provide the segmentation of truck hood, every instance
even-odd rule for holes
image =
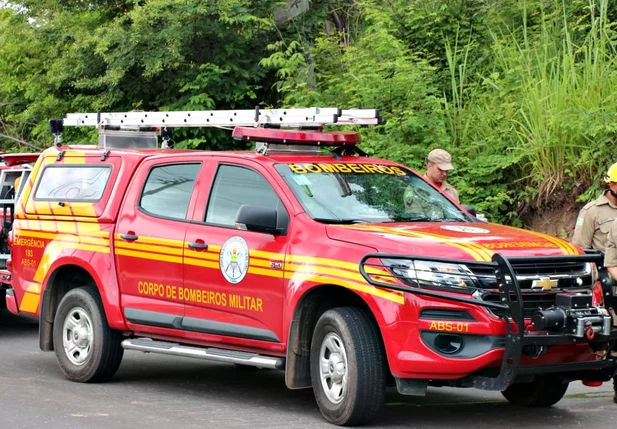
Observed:
[[[385,253],[440,257],[465,260],[490,261],[495,252],[508,257],[525,256],[556,256],[584,254],[581,249],[561,239],[540,233],[496,224],[484,223],[466,223],[440,222],[438,223],[392,223],[345,225],[327,225],[327,233],[331,239],[363,245],[369,244],[380,252]]]

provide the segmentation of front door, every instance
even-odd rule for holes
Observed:
[[[276,350],[282,340],[282,313],[284,293],[284,263],[288,240],[286,232],[290,221],[289,213],[261,165],[229,161],[213,166],[204,182],[212,181],[207,205],[197,206],[193,221],[186,233],[184,266],[185,274],[185,285],[183,296],[187,304],[183,325],[199,334],[204,341],[220,341]],[[284,232],[278,235],[241,230],[235,226],[236,212],[244,204],[268,206],[277,209],[278,227]]]

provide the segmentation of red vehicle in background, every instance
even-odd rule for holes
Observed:
[[[402,395],[425,395],[428,386],[472,387],[500,391],[512,404],[551,407],[563,397],[571,380],[594,384],[612,379],[616,361],[609,356],[617,338],[613,317],[605,305],[597,267],[602,260],[561,239],[530,231],[483,222],[408,167],[386,160],[368,157],[358,146],[359,136],[354,132],[323,132],[322,125],[379,123],[376,110],[311,109],[263,111],[147,112],[72,114],[55,125],[58,136],[63,126],[98,126],[100,147],[58,145],[39,156],[20,198],[13,223],[11,286],[6,298],[10,311],[40,317],[40,349],[55,352],[60,367],[68,379],[79,382],[107,381],[116,373],[125,349],[168,354],[282,370],[289,389],[313,388],[319,409],[328,421],[340,425],[363,424],[376,417],[384,401],[386,385],[393,383]],[[256,143],[256,151],[226,152],[142,148],[156,140],[121,127],[159,127],[168,141],[171,126],[235,126],[233,138]],[[282,130],[284,126],[315,129]]]
[[[32,169],[32,165],[38,158],[40,153],[14,153],[10,154],[2,153],[0,155],[0,271],[0,308],[5,308],[5,292],[10,286],[10,274],[7,268],[7,263],[10,259],[9,236],[11,231],[14,218],[15,203],[20,195]]]

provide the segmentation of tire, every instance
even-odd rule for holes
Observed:
[[[362,309],[349,307],[329,309],[319,318],[313,333],[310,356],[311,380],[316,401],[324,417],[331,423],[339,425],[359,425],[369,423],[380,411],[385,400],[385,390],[387,378],[386,360],[378,327]]]
[[[53,336],[54,348],[58,363],[62,371],[69,380],[79,382],[103,382],[111,379],[119,367],[125,350],[121,346],[121,337],[120,333],[109,328],[98,292],[94,287],[81,287],[69,291],[62,299],[59,305],[54,319]]]
[[[560,401],[564,396],[568,388],[569,383],[565,383],[555,377],[547,376],[537,376],[533,382],[517,384],[512,385],[501,393],[510,403],[521,406],[530,407],[549,407]]]

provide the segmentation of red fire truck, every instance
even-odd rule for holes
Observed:
[[[322,132],[322,125],[374,124],[380,121],[376,110],[312,109],[71,114],[55,125],[58,145],[41,154],[27,182],[17,208],[12,233],[11,289],[6,293],[9,310],[40,317],[40,349],[55,352],[59,366],[70,380],[81,382],[109,381],[118,368],[126,349],[283,370],[288,388],[313,388],[319,408],[327,421],[344,426],[369,422],[379,413],[389,382],[405,395],[425,395],[428,386],[457,386],[500,391],[512,403],[528,406],[552,406],[563,397],[570,381],[579,380],[591,385],[610,380],[615,371],[615,360],[609,356],[617,336],[611,312],[603,305],[604,292],[598,278],[599,255],[588,254],[564,240],[539,233],[480,221],[413,170],[387,160],[368,157],[360,148],[357,132]],[[146,148],[157,144],[155,126],[169,141],[170,128],[187,126],[234,127],[233,138],[256,143],[255,151],[225,152]],[[99,147],[62,145],[59,138],[63,126],[97,126],[100,131]],[[150,127],[147,136],[124,128]]]

